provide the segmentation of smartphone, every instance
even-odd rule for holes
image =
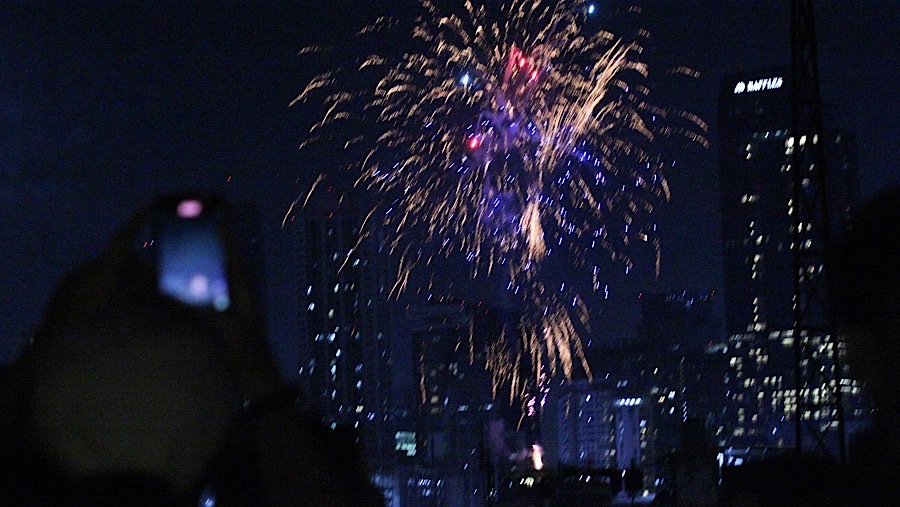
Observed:
[[[202,199],[189,197],[176,200],[164,207],[157,223],[155,236],[157,283],[159,293],[191,306],[209,308],[221,312],[227,310],[231,304],[228,279],[227,253],[221,237],[221,212],[212,202]]]

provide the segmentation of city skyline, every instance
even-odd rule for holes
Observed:
[[[418,1],[405,0],[384,6],[379,2],[279,2],[265,9],[238,4],[62,3],[0,5],[0,217],[5,265],[0,274],[0,365],[13,359],[30,338],[57,283],[76,266],[98,254],[125,220],[160,194],[188,189],[211,193],[232,203],[241,217],[237,237],[265,312],[268,338],[284,380],[297,387],[326,426],[350,428],[372,466],[372,480],[396,499],[472,493],[471,505],[513,473],[540,471],[543,438],[550,467],[621,469],[644,467],[643,487],[675,485],[686,439],[704,445],[791,447],[789,422],[800,406],[816,422],[824,390],[811,389],[801,402],[793,393],[791,309],[792,290],[789,155],[805,143],[789,133],[790,8],[774,0],[699,1],[694,12],[675,2],[585,1],[586,30],[607,30],[627,41],[641,38],[640,65],[649,68],[649,106],[697,114],[709,146],[659,135],[652,140],[672,197],[659,203],[646,227],[659,238],[636,250],[628,268],[603,255],[592,258],[594,291],[582,299],[590,323],[575,350],[588,364],[568,357],[567,371],[535,355],[524,321],[539,322],[545,339],[548,319],[510,292],[518,281],[533,281],[529,256],[518,258],[515,275],[471,279],[478,263],[452,248],[427,271],[407,272],[388,246],[399,237],[389,219],[371,226],[373,193],[344,193],[356,174],[344,173],[327,182],[320,175],[341,171],[358,152],[327,147],[301,149],[317,113],[290,105],[311,79],[336,65],[358,66],[355,32],[384,14],[408,25],[422,11]],[[899,63],[896,10],[877,0],[858,5],[816,1],[819,64],[829,159],[858,179],[842,188],[864,201],[899,184],[897,100],[891,88]],[[527,95],[538,71],[519,73],[531,63],[522,53],[512,53],[502,94]],[[371,40],[385,55],[406,52],[407,32]],[[546,264],[557,287],[576,267],[567,259]],[[471,157],[493,131],[467,137]],[[348,137],[372,135],[363,123],[341,132]],[[434,0],[440,11],[459,12],[459,1]],[[361,72],[348,78],[352,89],[370,86]],[[859,383],[845,376],[847,397],[859,395]],[[546,350],[562,355],[559,337],[550,336]],[[512,126],[493,140],[502,144],[518,134]],[[544,141],[533,132],[525,138],[525,151]],[[809,336],[809,347],[825,347],[829,337]],[[707,435],[683,433],[700,419]],[[520,177],[526,170],[517,166],[503,177]],[[489,123],[507,113],[488,110]],[[639,185],[644,173],[626,172]],[[632,216],[626,212],[625,246]],[[556,162],[572,157],[567,146]]]
[[[75,265],[96,254],[117,225],[155,193],[200,186],[237,202],[253,201],[259,210],[269,275],[268,299],[287,290],[277,258],[287,255],[289,240],[277,225],[292,200],[305,191],[311,169],[328,158],[301,159],[295,151],[301,137],[299,112],[286,106],[298,92],[305,71],[298,50],[311,43],[339,41],[344,30],[356,29],[381,11],[375,4],[336,2],[325,12],[333,23],[309,24],[308,4],[276,3],[268,11],[235,6],[215,10],[185,6],[182,11],[147,6],[88,5],[74,2],[51,6],[3,5],[4,146],[9,154],[0,173],[8,271],[3,271],[3,329],[20,343],[36,322],[54,284]],[[836,2],[816,3],[823,99],[838,125],[860,137],[861,196],[865,198],[900,181],[895,144],[897,102],[886,88],[898,57],[889,27],[895,13],[878,1],[851,8]],[[685,64],[701,73],[695,84],[684,89],[654,89],[661,103],[698,112],[711,126],[710,139],[717,141],[715,98],[725,73],[788,63],[788,9],[780,2],[704,3],[710,15],[697,17],[669,2],[647,3],[637,20],[651,32],[651,64],[663,69]],[[639,272],[610,284],[612,301],[596,326],[610,340],[632,335],[638,316],[636,293],[651,286],[702,290],[721,287],[720,226],[713,197],[718,194],[716,147],[673,156],[682,169],[668,172],[673,198],[658,211],[663,258],[660,282]],[[597,2],[599,16],[606,16],[627,3]],[[390,14],[415,12],[414,5],[398,4]],[[861,19],[858,24],[844,24],[847,16]],[[719,42],[712,46],[702,43],[710,37]]]

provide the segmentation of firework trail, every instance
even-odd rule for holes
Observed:
[[[458,13],[444,13],[430,0],[422,0],[423,14],[415,21],[411,49],[397,59],[374,54],[362,60],[352,73],[376,73],[378,82],[371,88],[348,89],[344,73],[334,69],[314,77],[293,103],[324,102],[325,111],[303,144],[336,137],[365,125],[371,134],[344,139],[344,148],[363,147],[358,185],[383,199],[366,220],[385,226],[392,251],[400,256],[400,269],[392,293],[405,291],[410,271],[439,257],[462,256],[473,265],[473,277],[502,272],[508,279],[507,290],[521,298],[525,306],[517,340],[504,334],[488,347],[488,362],[497,383],[511,383],[511,393],[522,391],[527,383],[517,373],[524,352],[533,369],[532,386],[547,374],[571,377],[576,360],[590,377],[578,330],[588,329],[588,308],[572,283],[551,282],[545,265],[551,257],[563,257],[568,277],[583,276],[594,291],[603,290],[598,263],[608,258],[632,268],[626,247],[635,242],[649,242],[660,256],[652,214],[656,203],[670,196],[660,160],[646,149],[657,136],[683,135],[704,145],[706,125],[694,115],[658,108],[648,103],[647,66],[640,59],[641,45],[620,41],[609,32],[584,29],[588,6],[582,1],[513,0],[498,4],[480,5],[467,0]],[[359,32],[363,38],[397,26],[394,21],[384,18]]]

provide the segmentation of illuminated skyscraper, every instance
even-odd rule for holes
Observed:
[[[626,396],[627,390],[615,388],[615,384],[577,380],[551,391],[543,416],[545,420],[544,445],[546,461],[580,468],[624,470],[632,466],[646,466],[647,450],[651,433],[643,399],[638,396]]]
[[[646,411],[650,420],[652,447],[642,454],[645,473],[650,474],[658,485],[669,486],[675,478],[672,467],[672,455],[690,445],[681,439],[690,418],[699,421],[699,428],[709,440],[715,435],[720,441],[724,432],[723,413],[725,406],[725,388],[723,384],[727,364],[722,323],[714,309],[719,297],[717,291],[692,292],[684,291],[658,293],[644,293],[640,294],[642,317],[639,330],[639,353],[631,379],[646,397]]]
[[[422,476],[418,479],[427,489],[420,492],[419,505],[484,506],[491,448],[489,429],[491,423],[502,417],[499,409],[507,402],[509,397],[493,399],[491,375],[485,368],[485,344],[500,334],[501,327],[510,325],[510,315],[478,303],[471,305],[436,297],[427,304],[410,306],[405,317],[418,377],[418,430],[417,439],[421,449],[417,456],[417,469]]]
[[[363,214],[334,198],[330,203],[327,194],[314,205],[302,210],[290,225],[295,231],[295,276],[299,293],[299,353],[298,378],[311,408],[321,414],[327,424],[357,429],[366,457],[372,462],[393,455],[393,436],[388,427],[392,360],[388,330],[389,321],[386,300],[384,254],[378,241],[364,241],[358,245]]]
[[[845,223],[852,203],[856,162],[855,144],[851,135],[828,129],[823,139],[792,136],[789,81],[784,70],[771,69],[729,77],[723,82],[719,103],[719,128],[720,176],[725,285],[724,290],[729,368],[726,382],[728,411],[726,441],[731,444],[764,447],[793,446],[793,425],[797,404],[794,371],[793,301],[795,277],[791,252],[794,228],[791,214],[793,206],[791,154],[809,143],[825,143],[829,175],[829,207],[835,231]],[[816,409],[827,390],[811,385],[800,394],[807,405],[802,417],[811,424],[830,424],[832,416]],[[858,392],[858,386],[845,375],[843,390],[852,400]],[[808,342],[812,348],[829,346],[824,336],[810,336]],[[812,367],[807,361],[801,368]]]
[[[657,439],[658,450],[663,453],[674,451],[680,424],[690,417],[703,420],[709,430],[716,430],[724,404],[724,391],[722,387],[724,369],[721,319],[717,318],[713,310],[714,302],[718,296],[716,291],[693,293],[684,291],[676,293],[642,293],[640,297],[642,314],[639,335],[643,366],[640,375],[635,379],[642,388],[656,398],[655,430],[663,434],[668,429],[671,438]]]

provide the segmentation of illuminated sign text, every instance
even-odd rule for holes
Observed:
[[[770,77],[772,78],[767,78],[748,81],[739,81],[735,86],[733,93],[738,94],[755,92],[767,90],[772,90],[781,88],[783,84],[783,77]]]

